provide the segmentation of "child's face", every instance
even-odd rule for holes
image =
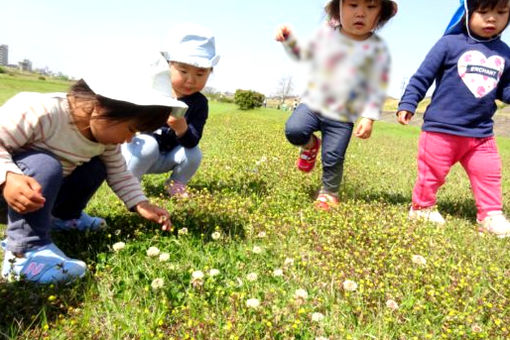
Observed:
[[[355,40],[364,40],[370,37],[371,33],[378,23],[380,12],[382,7],[381,0],[341,0],[340,15],[341,31],[349,37]]]
[[[177,99],[201,91],[205,86],[211,72],[211,68],[203,69],[205,68],[200,68],[186,64],[175,62],[170,62],[170,72],[173,94]]]
[[[508,3],[503,5],[499,5],[494,8],[481,8],[473,12],[469,21],[469,27],[472,33],[483,38],[490,38],[499,35],[505,28],[509,19],[510,7]]]
[[[107,145],[114,144],[120,144],[131,141],[131,140],[137,132],[132,121],[118,122],[114,122],[104,119],[96,118],[101,115],[101,108],[97,107],[94,111],[89,122],[91,135],[93,140],[98,143]]]

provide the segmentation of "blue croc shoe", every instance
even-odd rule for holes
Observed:
[[[80,217],[76,219],[63,220],[55,217],[52,221],[52,230],[62,231],[71,230],[87,231],[88,230],[94,231],[105,227],[108,225],[104,219],[97,217],[93,217],[82,211]]]
[[[62,282],[70,282],[76,279],[81,278],[86,274],[87,266],[83,261],[68,258],[55,244],[51,243],[27,252],[20,257],[9,251],[5,251],[2,270],[2,276],[10,281],[26,280],[44,284]]]

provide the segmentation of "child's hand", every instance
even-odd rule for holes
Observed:
[[[282,25],[277,28],[277,29],[275,37],[276,41],[282,42],[287,40],[290,34],[291,34],[291,30],[288,26],[284,25]]]
[[[3,190],[3,194],[7,204],[19,214],[24,214],[36,211],[43,207],[45,203],[45,199],[42,193],[42,189],[39,183],[33,178],[25,175],[8,172],[6,178]]]
[[[167,121],[168,126],[176,133],[177,137],[179,137],[183,136],[186,132],[188,128],[188,126],[186,121],[184,117],[178,118],[171,116],[170,115]]]
[[[137,204],[136,209],[137,213],[141,216],[148,220],[152,221],[156,223],[161,224],[163,230],[171,230],[172,225],[168,211],[164,209],[151,204],[147,201],[144,201]]]
[[[403,110],[398,112],[397,113],[397,119],[400,124],[404,125],[408,125],[413,115],[412,113],[408,111]]]
[[[361,118],[356,128],[355,132],[355,136],[361,139],[368,139],[371,135],[373,127],[373,120],[366,118]]]

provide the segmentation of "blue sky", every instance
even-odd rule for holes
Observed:
[[[196,22],[208,27],[215,33],[218,53],[222,56],[208,85],[224,91],[234,91],[239,88],[256,90],[267,95],[275,93],[280,79],[285,76],[293,76],[295,94],[300,94],[306,82],[306,65],[295,62],[288,58],[280,44],[274,41],[274,31],[280,23],[290,24],[299,37],[308,38],[324,18],[323,7],[325,0],[259,0],[255,1],[237,0],[195,1],[155,0],[89,0],[85,1],[55,0],[3,0],[1,5],[2,17],[0,21],[0,43],[9,45],[9,62],[14,63],[25,58],[31,59],[35,67],[45,67],[77,77],[128,59],[133,55],[152,50],[160,50],[166,46],[171,27],[181,22]],[[396,97],[400,95],[402,81],[412,75],[428,51],[441,35],[458,4],[458,0],[400,0],[398,14],[379,32],[388,44],[393,60],[389,94]],[[505,32],[503,39],[510,43],[509,33]],[[130,68],[126,67],[126,78]]]

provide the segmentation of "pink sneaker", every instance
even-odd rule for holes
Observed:
[[[300,152],[299,157],[296,163],[297,168],[301,171],[307,173],[312,171],[315,165],[318,152],[321,144],[321,140],[316,136],[312,134],[315,142],[313,146],[309,149],[301,148]]]
[[[176,181],[170,181],[166,186],[166,190],[170,197],[183,198],[187,198],[189,197],[189,193],[188,193],[186,184]]]

